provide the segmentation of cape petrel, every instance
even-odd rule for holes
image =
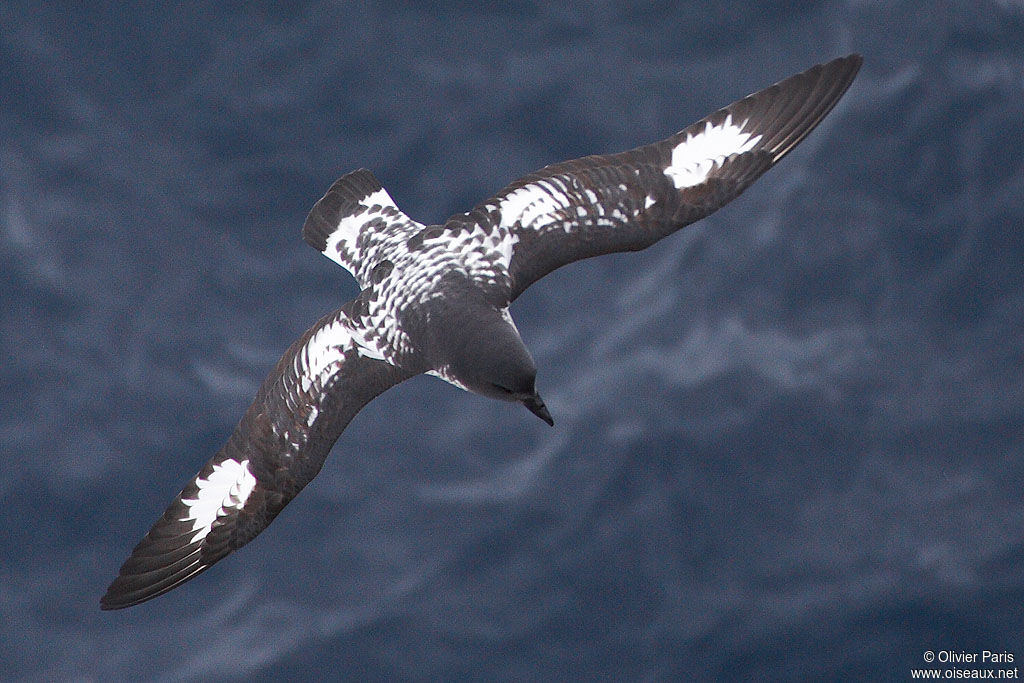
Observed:
[[[483,396],[520,403],[548,424],[554,423],[535,387],[536,367],[507,309],[531,283],[563,265],[600,254],[643,249],[730,202],[806,137],[838,102],[857,74],[863,58],[854,54],[812,68],[729,105],[667,139],[618,154],[596,155],[551,165],[518,180],[469,211],[452,217],[442,225],[424,226],[405,215],[367,169],[342,176],[313,207],[303,227],[303,240],[353,274],[362,288],[359,296],[320,320],[291,345],[258,390],[255,399],[227,441],[178,496],[133,551],[101,600],[102,609],[124,608],[154,598],[184,583],[257,536],[318,473],[333,445],[354,414],[384,390],[424,372]]]

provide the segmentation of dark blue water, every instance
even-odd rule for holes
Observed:
[[[5,473],[0,480],[0,679],[459,679],[907,678],[926,650],[1008,651],[1024,659],[1024,323],[1024,3],[894,2],[799,2],[780,12],[732,3],[596,2],[560,9],[546,3],[368,3],[240,4],[142,9],[94,2],[87,11],[20,1],[0,4],[0,440]],[[273,362],[304,328],[358,292],[353,278],[300,241],[304,214],[337,176],[360,166],[371,168],[406,213],[436,223],[545,163],[659,140],[720,106],[813,64],[853,50],[866,56],[859,80],[818,131],[741,198],[707,220],[643,253],[605,257],[561,270],[530,289],[512,311],[540,367],[539,386],[557,422],[551,429],[518,407],[485,400],[423,376],[386,393],[356,418],[318,478],[257,541],[180,590],[128,611],[101,613],[97,601],[132,546],[230,432]]]

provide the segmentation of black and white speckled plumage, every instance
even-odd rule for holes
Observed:
[[[314,325],[289,348],[264,383],[226,444],[184,489],[131,554],[100,603],[104,609],[127,607],[153,598],[183,583],[257,536],[318,472],[344,427],[365,404],[390,387],[416,374],[429,373],[484,396],[519,402],[550,424],[551,419],[535,388],[536,367],[508,312],[508,305],[532,283],[562,265],[604,253],[642,249],[727,204],[800,142],[836,104],[856,76],[862,58],[854,54],[813,68],[738,101],[665,140],[617,154],[590,156],[549,166],[516,181],[467,213],[455,215],[442,225],[424,226],[403,214],[369,171],[361,169],[341,177],[312,209],[302,230],[305,241],[354,274],[362,289],[360,295]]]

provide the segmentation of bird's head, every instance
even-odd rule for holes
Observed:
[[[553,420],[535,386],[537,370],[534,362],[513,324],[501,315],[463,330],[447,361],[445,372],[468,390],[481,395],[502,400],[521,403],[535,415],[553,427]]]

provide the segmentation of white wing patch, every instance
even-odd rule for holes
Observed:
[[[568,208],[572,203],[556,176],[532,182],[510,193],[501,200],[498,207],[501,215],[501,226],[507,228],[512,228],[517,222],[523,227],[529,227],[540,218],[556,211]]]
[[[706,180],[709,174],[729,156],[745,152],[754,148],[761,139],[762,135],[752,135],[743,131],[747,123],[746,119],[739,125],[733,124],[731,113],[720,125],[715,126],[709,121],[702,132],[689,136],[672,150],[672,163],[663,172],[670,178],[677,189],[698,185]]]
[[[205,539],[219,515],[226,510],[242,508],[256,485],[257,481],[248,468],[249,459],[239,462],[232,459],[228,459],[216,465],[210,475],[205,479],[197,479],[196,484],[199,489],[196,499],[182,499],[182,503],[189,508],[189,514],[180,521],[192,521],[194,534],[191,543]]]

